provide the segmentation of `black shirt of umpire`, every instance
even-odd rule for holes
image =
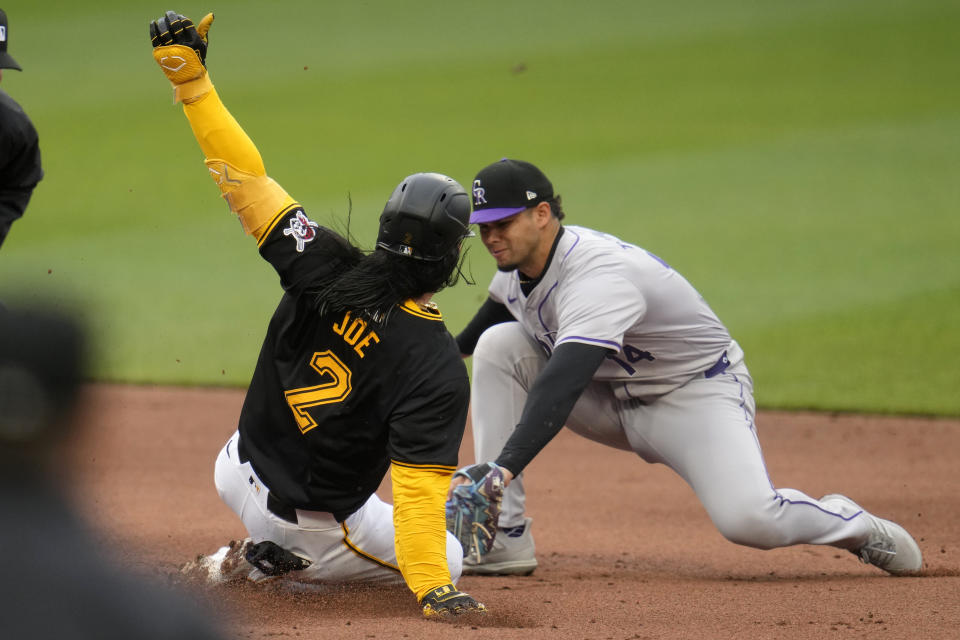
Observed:
[[[43,177],[38,135],[34,125],[18,103],[0,88],[0,244],[1,246],[13,222],[23,215],[35,187]]]

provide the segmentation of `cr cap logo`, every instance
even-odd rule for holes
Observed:
[[[296,242],[296,252],[303,252],[306,243],[310,242],[316,237],[316,233],[315,229],[319,227],[318,224],[308,219],[306,215],[301,211],[297,211],[296,216],[290,219],[290,226],[282,231],[284,236],[292,236]]]
[[[485,189],[481,185],[481,180],[475,180],[473,184],[473,188],[474,206],[477,206],[488,203],[485,197]]]
[[[2,25],[0,25],[0,42],[5,42],[7,38],[6,31],[6,26]]]
[[[527,189],[526,194],[527,201],[532,200],[537,198],[537,193],[529,190],[528,191]]]

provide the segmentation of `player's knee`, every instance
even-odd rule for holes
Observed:
[[[546,358],[544,349],[530,336],[526,332],[519,323],[514,321],[495,325],[485,330],[479,339],[473,354],[474,367],[483,366],[505,371],[522,371],[526,374],[534,375],[538,372]]]
[[[757,505],[749,506],[745,505],[739,508],[729,509],[720,515],[710,514],[713,522],[722,535],[728,540],[736,544],[761,549],[770,549],[783,546],[783,536],[775,519],[761,506]]]
[[[463,555],[463,550],[459,541],[449,532],[447,532],[446,541],[446,556],[452,582],[456,583],[459,579],[462,573]]]
[[[214,484],[220,498],[225,501],[231,474],[235,473],[230,464],[224,448],[219,454],[215,463],[214,476]]]
[[[474,357],[496,358],[501,356],[515,353],[531,349],[529,340],[518,322],[506,322],[491,326],[481,334],[474,351]]]
[[[494,379],[514,379],[525,389],[533,382],[546,361],[545,351],[525,331],[518,322],[507,322],[492,326],[481,335],[473,354],[473,373],[474,387],[476,391],[478,381]]]

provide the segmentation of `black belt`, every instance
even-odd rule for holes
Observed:
[[[266,506],[269,511],[278,517],[286,521],[294,524],[298,524],[298,520],[295,508],[281,501],[271,492],[268,490]],[[243,447],[239,437],[237,439],[237,447],[238,458],[241,464],[249,462],[249,457],[246,453]],[[248,480],[250,484],[254,484],[254,478],[251,476]]]
[[[718,361],[703,373],[705,378],[711,378],[724,372],[730,366],[730,361],[725,350]]]

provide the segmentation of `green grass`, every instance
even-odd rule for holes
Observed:
[[[761,407],[960,415],[960,345],[958,341],[960,277],[960,51],[954,41],[960,6],[948,1],[752,2],[579,2],[395,3],[379,0],[330,6],[302,1],[265,6],[244,1],[217,8],[209,61],[212,76],[225,102],[258,145],[270,172],[324,224],[344,225],[352,202],[351,231],[369,247],[384,200],[401,177],[419,170],[442,171],[468,185],[477,169],[503,156],[527,158],[543,167],[563,196],[569,222],[610,231],[662,255],[697,286],[746,349]],[[94,10],[67,2],[20,2],[4,5],[12,23],[11,51],[27,71],[6,71],[2,86],[27,109],[40,131],[46,177],[0,252],[0,298],[8,301],[50,300],[82,306],[95,342],[94,378],[147,383],[242,385],[247,382],[279,290],[276,278],[219,199],[184,118],[150,55],[145,25],[165,8],[145,2],[100,2]],[[479,285],[442,292],[438,297],[453,332],[460,330],[484,296],[492,262],[477,241],[469,262]],[[175,8],[197,18],[209,7],[183,5]]]
[[[865,405],[876,411],[895,413],[924,413],[958,415],[957,395],[948,391],[957,384],[956,367],[940,366],[930,358],[931,346],[946,354],[960,354],[960,336],[956,329],[956,320],[960,315],[960,286],[949,289],[924,292],[891,302],[832,312],[813,313],[777,327],[769,327],[751,334],[749,348],[759,356],[752,359],[751,372],[758,384],[756,391],[760,400],[766,404],[788,408],[860,411]]]

